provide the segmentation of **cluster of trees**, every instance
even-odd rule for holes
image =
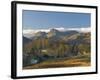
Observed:
[[[37,56],[42,56],[43,57],[44,56],[57,58],[60,57],[73,56],[71,55],[85,54],[90,53],[90,45],[88,44],[83,44],[85,43],[81,44],[83,43],[79,44],[68,44],[62,40],[56,41],[52,42],[54,41],[48,41],[50,40],[46,38],[44,39],[38,39],[33,41],[30,45],[25,48],[24,47],[24,51],[26,51],[26,53]]]
[[[34,39],[29,43],[25,45],[23,45],[23,66],[29,65],[39,61],[41,62],[42,60],[51,59],[61,58],[73,56],[84,55],[90,55],[91,51],[90,33],[85,33],[87,34],[76,35],[76,38],[71,38],[70,41],[67,37],[65,40],[63,39],[64,37],[60,39],[56,39],[55,37],[53,38],[42,38],[42,37],[40,38]],[[31,62],[33,63],[30,63]]]
[[[28,44],[23,46],[23,66],[25,66],[35,63],[34,61],[39,62],[37,61],[41,62],[42,60],[51,59],[61,58],[73,56],[84,55],[90,55],[91,51],[91,47],[90,43],[79,43],[77,44],[76,42],[72,43],[68,43],[68,42],[61,40],[63,39],[59,40],[51,40],[47,38],[40,38],[42,39],[38,39],[34,40]],[[78,38],[82,40],[79,36]],[[31,62],[33,63],[30,63]]]

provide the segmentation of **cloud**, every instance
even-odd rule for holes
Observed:
[[[43,32],[49,32],[51,30],[49,29],[36,29],[38,30],[30,29],[24,29],[23,32],[23,34],[32,34],[40,31]]]
[[[29,34],[30,32],[30,34],[34,32],[34,30],[32,29],[24,29],[23,32],[23,34]]]
[[[23,30],[23,34],[32,34],[40,31],[43,32],[49,32],[51,30],[49,29],[53,29],[51,28],[47,29],[25,29]],[[60,31],[64,31],[65,29],[63,27],[59,27],[57,28],[53,28],[55,29]]]
[[[66,31],[69,30],[75,30],[79,32],[90,32],[91,31],[91,27],[86,27],[88,28],[81,27],[83,28],[67,28]]]
[[[57,27],[59,28],[53,28],[60,31],[65,31],[65,28],[61,27]]]

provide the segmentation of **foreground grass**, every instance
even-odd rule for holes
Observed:
[[[28,66],[22,68],[25,69],[37,69],[46,68],[50,68],[63,67],[71,67],[82,66],[82,67],[86,66],[90,66],[90,61],[91,63],[90,59],[90,55],[85,55],[83,56],[77,56],[66,58],[53,59],[49,59],[40,63],[35,64]]]

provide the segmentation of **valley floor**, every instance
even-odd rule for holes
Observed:
[[[82,66],[80,67],[89,66],[91,65],[90,55],[86,55],[82,56],[76,56],[67,58],[53,59],[49,59],[45,61],[39,62],[41,63],[33,64],[22,68],[26,70],[27,69],[37,69],[48,68],[52,68],[65,67],[75,67]]]

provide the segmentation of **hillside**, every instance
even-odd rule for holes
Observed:
[[[56,61],[55,60],[62,58],[61,59],[72,57],[71,58],[75,56],[79,56],[90,55],[91,51],[91,45],[90,47],[91,42],[90,39],[91,41],[91,36],[90,32],[85,32],[85,33],[72,30],[68,31],[59,31],[55,29],[52,29],[48,32],[41,32],[41,31],[34,34],[33,38],[31,38],[31,41],[23,46],[23,62],[24,66],[23,64],[24,67],[34,64],[32,65],[40,63],[41,64],[49,59],[50,61],[52,60]],[[90,57],[87,56],[88,60]],[[88,64],[90,61],[89,59],[89,61]],[[24,45],[24,42],[23,43]]]
[[[24,45],[29,43],[30,41],[31,43],[31,39],[27,38],[23,36],[23,43]]]

